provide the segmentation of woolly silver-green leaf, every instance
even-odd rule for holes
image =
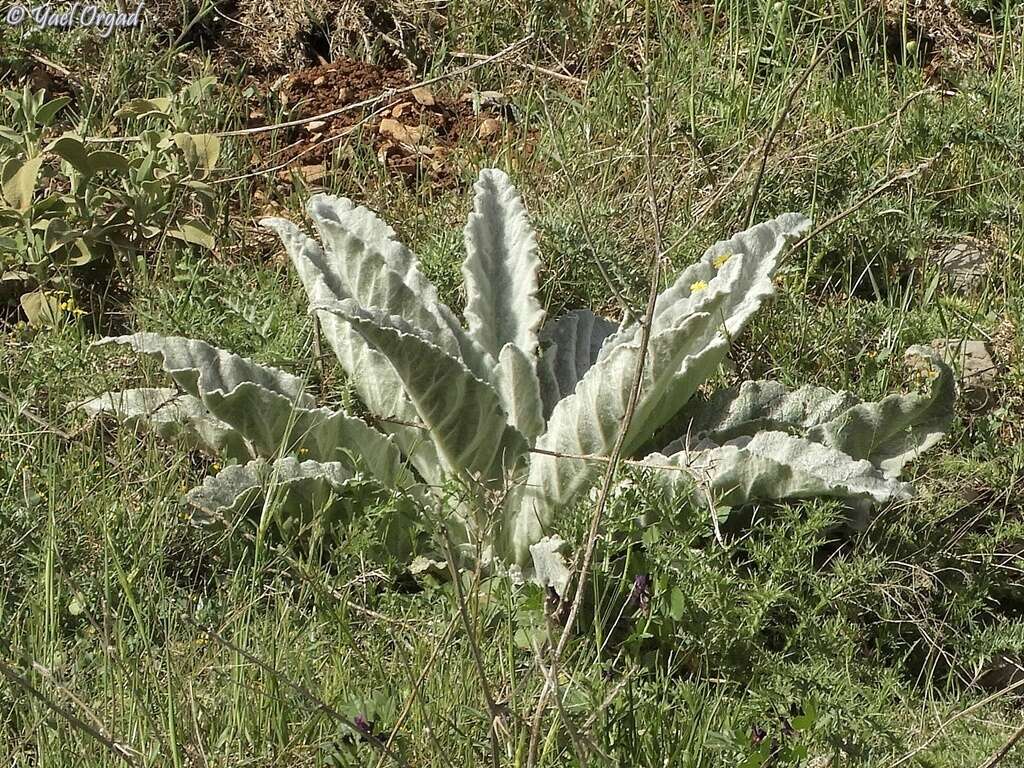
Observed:
[[[913,381],[927,383],[927,390],[891,395],[877,402],[863,402],[851,393],[809,385],[790,391],[776,381],[751,381],[717,392],[706,401],[688,403],[678,420],[682,427],[682,435],[663,449],[663,453],[670,454],[707,439],[720,445],[741,436],[752,436],[761,431],[786,431],[837,449],[856,459],[868,459],[889,478],[897,478],[905,464],[933,446],[943,437],[953,416],[955,385],[953,373],[932,350],[920,346],[910,348],[906,354]]]
[[[523,350],[509,342],[501,350],[495,372],[496,389],[511,424],[531,443],[543,432],[545,426],[539,382],[534,369],[534,363]]]
[[[381,310],[429,333],[433,342],[449,354],[460,359],[480,378],[490,381],[493,363],[466,333],[450,309],[439,300],[436,289],[420,272],[416,256],[397,240],[394,230],[365,207],[355,205],[348,199],[316,194],[310,199],[307,209],[320,235],[327,257],[345,288],[344,295],[337,299],[352,298],[361,306]]]
[[[279,509],[287,511],[279,519],[285,533],[293,535],[316,516],[328,516],[343,503],[346,490],[355,478],[350,469],[337,462],[298,461],[292,457],[269,462],[257,460],[245,464],[226,467],[217,474],[206,477],[201,485],[187,493],[186,500],[199,510],[194,517],[196,522],[216,527],[232,527],[235,522],[255,508],[273,500]]]
[[[508,423],[498,395],[491,386],[475,377],[461,361],[450,356],[432,343],[428,335],[397,318],[378,311],[363,309],[351,300],[339,303],[316,305],[313,309],[328,312],[346,321],[375,349],[390,361],[418,415],[418,420],[433,443],[446,474],[482,481],[491,485],[500,484],[506,472],[521,459],[527,447],[526,439]]]
[[[875,403],[860,403],[841,413],[828,422],[808,430],[807,438],[827,444],[856,458],[866,458],[882,470],[886,477],[897,478],[905,465],[938,443],[945,436],[953,417],[956,388],[954,373],[933,350],[922,346],[915,346],[908,349],[905,355],[914,385],[928,384],[926,391],[890,395]]]
[[[698,264],[683,273],[694,281],[685,286],[682,279],[658,298],[639,396],[624,446],[627,455],[648,441],[673,417],[724,358],[731,340],[774,291],[771,276],[784,243],[807,229],[810,221],[796,214],[787,214],[751,228],[709,250]],[[567,509],[600,472],[599,462],[571,458],[575,456],[608,457],[626,411],[630,389],[640,354],[641,335],[634,324],[607,338],[596,360],[579,381],[574,392],[554,407],[546,431],[536,443],[545,453],[533,454],[524,488],[509,498],[502,540],[504,552],[522,566],[528,563],[528,545],[542,537],[559,509]]]
[[[299,406],[312,406],[313,398],[307,393],[302,379],[275,368],[258,364],[250,360],[217,348],[203,341],[175,336],[163,336],[153,333],[137,333],[115,337],[107,337],[96,342],[96,345],[116,344],[129,346],[136,352],[158,358],[165,372],[186,392],[205,401],[209,395],[222,396],[229,394],[242,384],[255,384],[267,390],[281,394]]]
[[[541,344],[544,350],[538,363],[538,372],[544,404],[544,417],[549,417],[555,405],[563,398],[573,393],[577,384],[596,361],[605,340],[618,331],[618,325],[596,315],[588,309],[572,311],[545,325],[540,335]]]
[[[732,506],[741,506],[751,502],[819,497],[833,497],[882,503],[911,496],[911,486],[888,478],[869,461],[855,459],[837,449],[786,433],[765,431],[750,437],[737,438],[722,446],[702,445],[693,450],[679,452],[670,456],[656,453],[645,458],[643,462],[658,469],[660,478],[676,490],[681,489],[690,494],[695,503],[706,503],[706,491],[717,501]],[[666,467],[679,467],[679,471]]]
[[[519,193],[505,172],[495,169],[483,169],[474,187],[474,203],[464,231],[466,257],[462,267],[467,298],[465,315],[470,337],[496,361],[505,344],[514,344],[532,360],[536,355],[537,333],[545,314],[537,298],[539,262],[536,238]]]
[[[85,413],[91,416],[109,415],[130,426],[147,426],[163,439],[179,444],[187,450],[199,449],[211,455],[244,461],[254,458],[242,434],[210,413],[200,399],[173,388],[138,388],[106,393],[78,404]]]
[[[360,399],[380,421],[381,429],[394,437],[399,446],[423,478],[432,484],[439,485],[443,482],[442,468],[432,442],[421,429],[405,426],[418,420],[417,411],[405,392],[400,378],[386,357],[366,343],[363,337],[341,318],[326,312],[315,312],[327,342],[332,348]],[[351,298],[342,276],[343,265],[329,259],[317,242],[303,233],[292,223],[283,219],[264,219],[260,223],[279,235],[300,278],[311,306],[323,303],[336,302]],[[402,267],[404,259],[413,259],[402,248],[394,248],[390,262],[398,268]],[[379,231],[381,240],[388,241],[390,229],[373,217],[377,224],[365,224]],[[416,268],[410,260],[406,271]]]
[[[255,448],[258,455],[268,459],[288,454],[298,454],[304,458],[325,462],[340,462],[351,468],[361,469],[387,487],[408,488],[414,484],[414,478],[404,463],[400,451],[390,437],[374,429],[359,418],[326,408],[301,408],[294,406],[283,396],[254,384],[244,384],[225,397],[207,397],[207,404],[214,414],[243,434]]]

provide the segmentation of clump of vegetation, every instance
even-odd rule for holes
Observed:
[[[647,343],[636,320],[615,324],[582,309],[546,324],[537,296],[539,260],[535,236],[519,194],[503,171],[484,170],[476,184],[473,210],[464,231],[465,328],[421,273],[416,258],[375,214],[345,198],[314,195],[307,208],[321,238],[319,243],[282,218],[262,222],[281,236],[326,338],[370,414],[371,423],[349,413],[317,407],[300,378],[190,339],[143,333],[105,339],[156,357],[179,387],[107,393],[85,404],[85,409],[153,423],[161,433],[188,438],[190,444],[237,461],[187,495],[210,518],[230,522],[276,498],[278,530],[292,537],[325,510],[329,521],[367,477],[408,497],[433,523],[419,525],[452,540],[466,560],[490,562],[495,557],[564,588],[567,571],[558,553],[564,517],[600,474],[595,460],[611,456],[641,354],[647,357],[636,405],[624,442],[626,455],[636,456],[692,505],[713,498],[736,507],[760,500],[833,496],[870,504],[908,495],[908,487],[897,480],[904,464],[941,439],[952,415],[954,388],[951,371],[927,349],[910,350],[925,389],[867,404],[850,394],[807,385],[791,392],[773,382],[748,382],[688,408],[686,403],[725,359],[731,340],[774,291],[772,279],[783,246],[810,226],[802,215],[785,214],[714,245],[657,298]]]
[[[145,130],[123,150],[115,144],[92,144],[71,130],[54,138],[47,135],[62,111],[68,108],[70,97],[47,99],[45,91],[25,89],[4,91],[0,103],[0,158],[3,170],[2,200],[0,204],[0,299],[17,298],[32,325],[52,325],[64,311],[74,311],[79,286],[97,287],[117,267],[129,266],[133,257],[150,253],[167,237],[210,250],[214,239],[204,219],[212,215],[215,190],[202,180],[219,160],[220,139],[208,134],[192,134],[167,128]],[[170,121],[174,98],[130,101],[121,111],[122,116]],[[213,81],[192,83],[177,96],[178,102],[197,98]]]

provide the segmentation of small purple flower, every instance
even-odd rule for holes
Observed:
[[[372,724],[367,720],[363,714],[359,714],[355,716],[353,723],[356,729],[364,736],[373,736],[373,731]]]
[[[634,578],[633,587],[629,599],[629,605],[634,610],[638,610],[645,613],[649,610],[651,594],[651,578],[648,573],[637,574]]]

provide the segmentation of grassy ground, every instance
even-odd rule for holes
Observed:
[[[726,523],[720,543],[703,517],[642,533],[654,586],[649,613],[626,637],[607,638],[599,620],[585,625],[556,671],[565,709],[548,708],[539,723],[539,764],[910,766],[945,768],[984,765],[1021,725],[1020,670],[1024,657],[1021,482],[1024,375],[1021,352],[1024,65],[1021,19],[998,4],[971,3],[984,35],[966,43],[952,33],[918,41],[913,4],[890,3],[887,27],[871,15],[834,39],[863,9],[859,3],[730,2],[572,5],[448,3],[447,18],[417,76],[440,75],[466,63],[446,51],[493,53],[532,31],[522,51],[433,87],[456,95],[468,85],[504,92],[519,112],[500,142],[455,147],[448,162],[456,184],[411,184],[381,170],[357,133],[323,185],[375,208],[418,253],[446,302],[459,307],[460,228],[476,168],[505,167],[523,191],[542,241],[544,299],[552,313],[581,306],[618,311],[596,263],[603,263],[629,304],[642,307],[654,237],[646,194],[644,100],[650,91],[655,187],[664,222],[669,277],[714,241],[744,227],[764,140],[803,73],[814,64],[767,156],[753,217],[795,209],[827,225],[788,257],[775,303],[737,343],[726,381],[758,377],[842,387],[872,398],[900,389],[902,350],[941,337],[988,341],[1000,373],[985,398],[962,398],[949,439],[910,470],[919,498],[879,512],[865,530],[849,531],[839,506],[820,502],[765,509]],[[0,763],[21,766],[302,766],[378,764],[379,753],[345,722],[362,717],[410,765],[525,765],[542,674],[529,644],[541,621],[542,595],[496,583],[466,583],[473,633],[460,626],[451,584],[411,585],[400,564],[369,556],[372,530],[360,523],[328,558],[203,533],[191,526],[179,496],[211,470],[202,457],[177,453],[152,438],[85,420],[71,405],[89,395],[160,378],[130,358],[89,347],[105,331],[128,328],[191,336],[302,373],[312,370],[325,390],[342,391],[336,371],[313,366],[313,336],[296,278],[253,221],[273,206],[298,220],[305,191],[269,172],[250,176],[251,140],[226,138],[216,173],[212,255],[167,238],[141,262],[123,266],[128,299],[107,302],[103,316],[64,316],[54,329],[29,329],[8,311],[0,334],[0,647]],[[174,52],[156,30],[102,41],[59,30],[20,41],[4,27],[8,87],[17,85],[30,49],[72,71],[75,99],[58,130],[77,125],[84,135],[116,135],[125,127],[110,116],[129,99],[167,94],[212,72],[222,83],[183,118],[192,133],[246,125],[245,73],[195,51]],[[986,279],[970,290],[950,288],[936,254],[969,237],[992,254]],[[630,520],[653,500],[631,489],[613,501],[608,539],[633,536]],[[489,688],[507,713],[494,741],[472,647],[481,650]],[[595,581],[603,589],[621,579],[613,548],[600,549]],[[587,84],[550,76],[565,62]],[[1023,745],[1000,759],[1003,766],[1024,765]],[[562,533],[582,535],[586,509]]]

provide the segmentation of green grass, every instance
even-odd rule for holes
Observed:
[[[855,209],[788,255],[778,297],[737,342],[724,381],[764,377],[850,389],[867,399],[900,390],[902,352],[909,345],[958,335],[991,340],[1001,370],[991,409],[961,404],[949,439],[909,471],[920,492],[912,503],[879,511],[866,529],[852,530],[835,504],[813,503],[767,508],[725,523],[720,544],[707,518],[666,509],[663,524],[639,531],[633,518],[657,503],[638,486],[613,502],[594,574],[595,608],[557,670],[565,716],[552,706],[540,718],[539,765],[757,766],[777,743],[770,765],[979,767],[1020,727],[1020,691],[986,670],[1003,654],[1024,661],[1022,423],[1024,407],[1021,175],[1024,75],[1020,19],[997,14],[986,44],[997,64],[950,67],[932,84],[919,63],[886,50],[876,21],[863,21],[825,55],[799,94],[767,161],[756,216],[798,209],[820,222]],[[473,633],[459,623],[451,584],[412,585],[401,564],[376,556],[371,522],[355,524],[330,555],[284,549],[193,528],[179,496],[209,472],[208,459],[174,452],[151,437],[85,421],[72,404],[106,389],[161,380],[152,367],[88,345],[110,327],[190,335],[312,377],[328,398],[345,396],[337,371],[314,364],[313,334],[293,272],[275,260],[280,247],[254,227],[266,200],[298,219],[304,195],[268,174],[218,185],[214,256],[168,241],[142,265],[127,265],[131,295],[100,320],[68,318],[52,330],[0,326],[0,476],[0,660],[22,682],[0,679],[0,764],[111,767],[123,762],[87,730],[125,747],[133,764],[152,766],[376,765],[377,754],[343,722],[362,715],[414,766],[525,765],[537,697],[544,680],[528,641],[544,635],[543,594],[465,578]],[[356,140],[352,166],[332,172],[330,189],[374,207],[416,251],[445,301],[461,308],[459,258],[468,184],[482,164],[505,166],[524,193],[540,236],[544,265],[542,297],[552,313],[583,306],[619,313],[596,262],[601,261],[630,305],[643,306],[654,235],[647,203],[643,118],[645,81],[652,97],[654,182],[665,223],[667,278],[694,259],[706,245],[744,226],[760,144],[799,75],[862,6],[853,2],[794,4],[733,0],[704,4],[554,4],[449,4],[449,22],[424,77],[450,70],[443,50],[494,52],[531,30],[536,37],[518,60],[552,69],[564,61],[589,82],[585,89],[505,61],[470,73],[475,88],[504,90],[520,113],[500,144],[453,153],[460,189],[413,188],[383,172]],[[213,70],[222,81],[217,93],[181,118],[192,132],[244,126],[242,73],[219,69],[198,55],[175,56],[155,37],[112,36],[86,61],[74,57],[87,36],[49,33],[27,41],[82,79],[70,124],[89,136],[122,132],[110,115],[128,99],[169,93]],[[989,280],[976,291],[958,295],[942,287],[935,250],[969,235],[994,250]],[[608,634],[614,604],[638,571],[654,576],[650,613],[633,627]],[[473,645],[482,652],[489,687],[507,713],[495,753]],[[221,178],[250,172],[245,140],[225,141]],[[863,202],[873,190],[935,155],[933,166]],[[581,543],[590,510],[566,520],[563,536]],[[1020,746],[1001,765],[1024,765]],[[767,733],[760,752],[751,735],[756,728]]]

